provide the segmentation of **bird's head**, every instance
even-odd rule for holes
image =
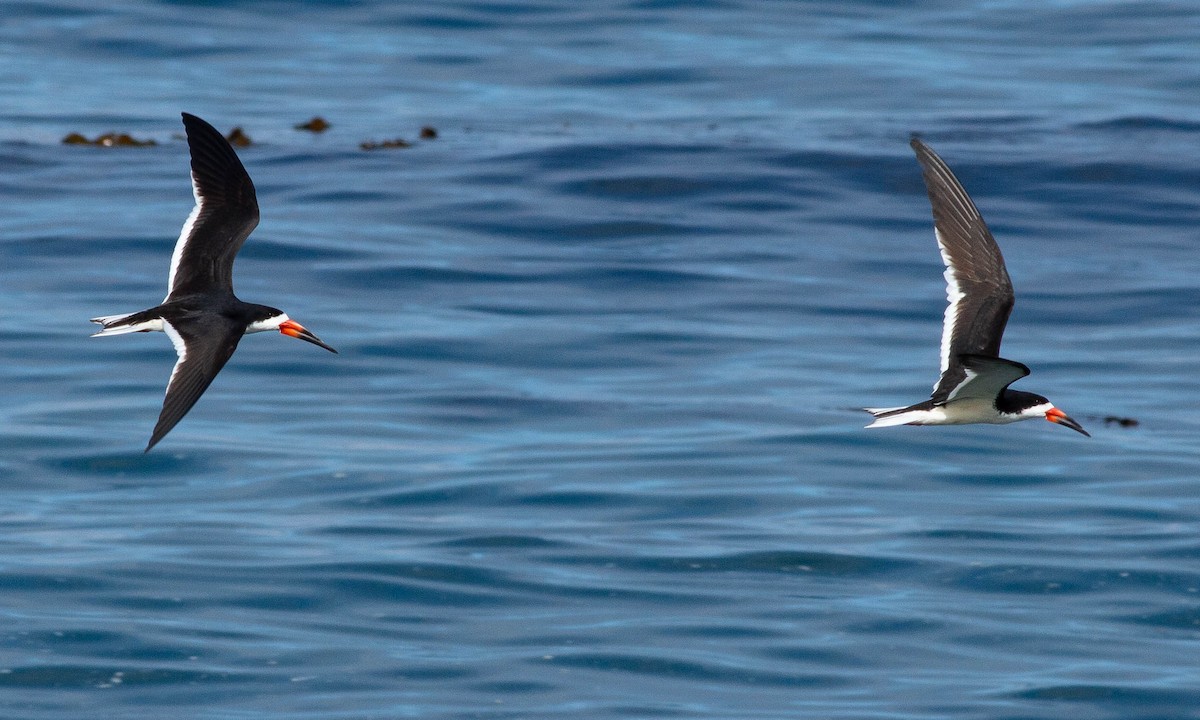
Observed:
[[[314,334],[297,322],[289,318],[287,314],[273,308],[264,307],[264,311],[271,313],[262,319],[252,322],[246,329],[246,334],[271,330],[278,330],[281,334],[309,342],[336,354],[336,350],[322,341]]]
[[[1031,419],[1043,417],[1048,421],[1074,430],[1086,436],[1091,437],[1089,433],[1083,429],[1081,425],[1056,407],[1045,397],[1032,393],[1008,390],[1005,394],[1004,400],[1008,405],[1008,410],[1019,415],[1019,419]]]

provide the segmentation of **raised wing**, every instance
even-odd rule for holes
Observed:
[[[183,112],[182,119],[186,130],[191,157],[191,176],[196,205],[185,222],[173,253],[169,272],[167,301],[187,294],[217,290],[232,292],[232,269],[235,256],[259,221],[259,211],[253,183],[229,143],[214,127],[198,117]]]
[[[940,377],[932,395],[934,402],[944,402],[965,379],[965,373],[956,360],[964,354],[998,357],[1003,334],[1014,303],[1012,285],[1000,250],[974,203],[947,165],[936,153],[918,138],[913,137],[911,144],[921,165],[933,213],[935,233],[946,270],[948,305],[945,312],[941,348]]]
[[[162,329],[170,337],[178,356],[168,384],[162,410],[146,449],[148,453],[191,409],[232,355],[243,335],[242,328],[235,323],[229,323],[210,315],[208,319],[177,327],[164,320]]]

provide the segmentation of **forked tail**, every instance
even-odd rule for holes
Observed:
[[[162,331],[162,318],[150,315],[148,310],[147,311],[95,317],[90,321],[102,325],[103,329],[91,336],[94,337],[125,334],[136,332]]]
[[[864,408],[865,411],[871,413],[875,419],[871,424],[864,427],[868,428],[886,427],[905,424],[907,420],[900,418],[901,412],[907,407],[894,407],[890,408]]]
[[[872,428],[889,427],[903,425],[915,425],[938,424],[942,422],[933,410],[932,406],[928,401],[912,406],[887,408],[863,408],[874,416],[874,421],[865,427]]]

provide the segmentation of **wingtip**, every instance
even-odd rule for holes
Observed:
[[[909,144],[912,149],[919,154],[922,152],[932,152],[932,150],[919,134],[914,132],[910,135]]]
[[[181,117],[191,145],[193,133],[207,131],[224,139],[224,135],[219,132],[212,124],[200,117],[186,112],[181,112]]]
[[[161,421],[153,430],[146,447],[143,453],[148,453],[152,449],[169,433],[173,426],[164,430],[161,426]]]

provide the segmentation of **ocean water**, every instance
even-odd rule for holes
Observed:
[[[1200,9],[1174,2],[763,2],[750,0],[553,2],[88,2],[6,2],[0,28],[0,615],[0,718],[566,718],[1060,719],[1200,718],[1200,369],[1195,350],[1200,332]],[[245,130],[255,143],[238,151],[257,185],[263,219],[235,267],[240,297],[280,307],[341,351],[336,356],[274,334],[250,336],[189,416],[150,454],[143,453],[175,355],[161,334],[92,339],[89,317],[148,308],[162,298],[172,246],[192,203],[179,111]],[[864,431],[863,408],[921,401],[935,377],[945,288],[919,168],[906,142],[915,131],[940,152],[972,194],[1004,250],[1018,296],[1003,352],[1034,369],[1017,387],[1047,395],[1093,433],[1091,440],[1045,423]],[[127,132],[153,147],[64,146],[67,133]],[[319,136],[292,128],[317,114],[333,125]],[[359,143],[398,138],[411,148],[364,151]]]

